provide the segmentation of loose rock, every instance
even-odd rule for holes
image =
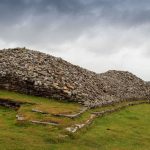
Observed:
[[[9,90],[16,91],[23,93],[57,99],[60,100],[65,100],[77,102],[82,104],[88,107],[94,107],[111,104],[125,100],[150,99],[150,84],[140,79],[134,75],[128,72],[122,71],[117,71],[113,70],[101,74],[97,74],[93,72],[71,64],[68,62],[58,58],[36,51],[29,50],[24,48],[15,48],[13,49],[8,49],[0,50],[0,88]]]

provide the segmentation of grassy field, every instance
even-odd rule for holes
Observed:
[[[135,106],[129,107],[125,109],[103,117],[95,119],[95,121],[89,126],[74,134],[69,133],[64,130],[63,126],[42,125],[32,124],[28,122],[18,122],[16,119],[17,111],[4,107],[0,107],[0,149],[5,150],[70,150],[133,150],[150,150],[150,105],[146,104],[143,104]],[[46,110],[51,113],[73,113],[78,111],[82,106],[72,103],[67,103],[57,102],[53,100],[49,101],[48,99],[33,97],[5,91],[0,91],[0,98],[13,99],[13,100],[30,102],[35,103],[28,108],[35,107],[39,106],[38,109]],[[77,122],[82,122],[86,118],[87,118],[91,110],[76,119],[72,119],[57,117],[53,119],[59,119],[58,122],[64,123],[64,126],[70,124]],[[35,116],[30,115],[29,109],[24,109],[26,105],[21,108],[20,113],[27,113],[31,117],[36,118],[44,117],[39,114]],[[52,119],[51,115],[49,119]]]

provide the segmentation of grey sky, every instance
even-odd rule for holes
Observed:
[[[42,51],[62,58],[68,60],[68,61],[86,68],[98,72],[103,72],[110,69],[125,70],[132,72],[145,80],[150,80],[150,41],[149,43],[150,35],[150,0],[0,0],[0,48],[17,47],[25,47]]]

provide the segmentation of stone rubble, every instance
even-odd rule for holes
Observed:
[[[40,96],[62,100],[72,101],[80,103],[88,107],[94,107],[111,104],[125,100],[129,100],[150,99],[150,84],[140,79],[134,75],[128,72],[122,71],[117,71],[113,70],[101,74],[97,74],[93,72],[71,64],[70,63],[59,58],[36,51],[25,49],[27,48],[15,48],[13,49],[6,49],[0,50],[0,88],[19,92],[27,94],[35,95]]]
[[[74,133],[78,131],[80,129],[81,129],[86,126],[90,125],[95,118],[96,118],[96,114],[91,114],[89,119],[85,121],[85,123],[80,124],[76,124],[70,127],[67,127],[66,130],[72,133]]]
[[[149,81],[147,83],[150,87],[150,81]]]
[[[25,121],[26,120],[25,117],[22,116],[17,114],[16,117],[18,122],[19,121]]]

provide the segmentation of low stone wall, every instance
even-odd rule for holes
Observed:
[[[58,117],[65,117],[73,119],[78,117],[88,110],[88,109],[89,108],[86,107],[82,108],[79,112],[72,114],[51,114],[47,112],[36,109],[32,109],[32,113],[33,112],[44,114],[48,114]]]
[[[150,104],[150,103],[149,99],[148,101],[140,101],[142,102],[138,101],[133,103],[129,103],[122,106],[119,106],[115,108],[102,111],[97,112],[93,112],[88,120],[81,124],[76,124],[70,127],[67,127],[66,130],[72,133],[74,133],[83,128],[88,126],[93,122],[95,118],[99,117],[103,117],[104,116],[112,113],[115,112],[119,111],[127,107],[141,104]]]
[[[93,112],[93,114],[95,114],[97,116],[104,116],[104,115],[112,113],[120,110],[125,108],[129,106],[132,106],[142,104],[149,104],[150,102],[150,101],[147,101],[143,102],[145,101],[142,102],[138,101],[140,102],[133,103],[129,103],[125,105],[121,106],[119,106],[116,108],[108,110],[97,112]]]

